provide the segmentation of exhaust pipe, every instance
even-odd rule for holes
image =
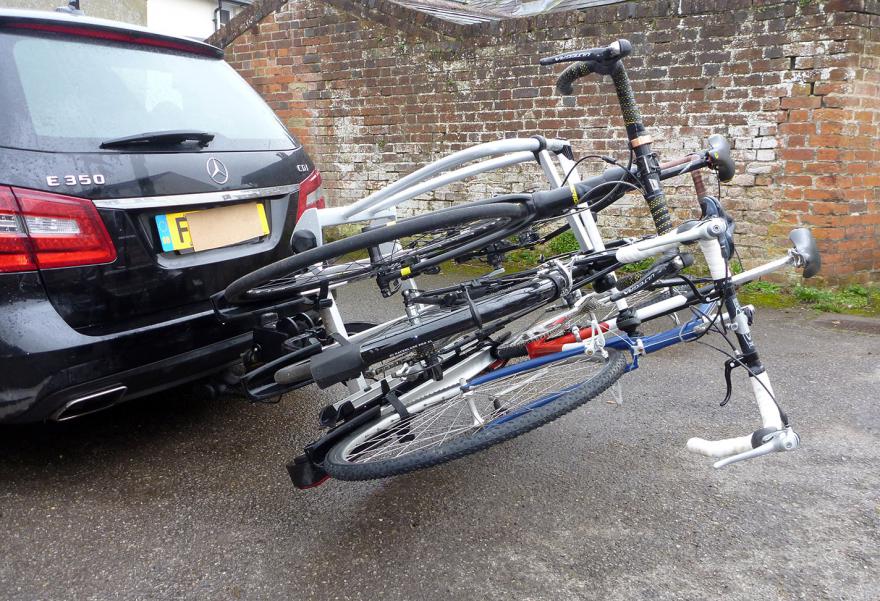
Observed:
[[[51,416],[51,420],[59,422],[66,421],[104,410],[113,406],[122,400],[127,390],[127,386],[121,385],[116,387],[82,396],[67,402]]]

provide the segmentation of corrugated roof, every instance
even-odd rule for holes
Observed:
[[[510,16],[507,14],[496,12],[489,8],[475,7],[462,2],[441,0],[392,0],[397,4],[426,13],[444,20],[456,23],[468,25],[500,20]]]
[[[463,0],[463,3],[473,8],[483,10],[498,12],[508,16],[513,15],[515,11],[521,3],[520,0]]]
[[[579,10],[595,6],[618,3],[626,0],[391,0],[397,4],[432,15],[443,20],[466,25],[496,21],[512,17],[521,17],[546,13]]]
[[[626,0],[562,0],[555,3],[541,12],[559,12],[584,9],[595,6],[620,3]]]
[[[583,9],[595,6],[621,2],[625,0],[463,0],[468,6],[482,10],[486,10],[511,16],[526,16],[554,12],[560,12]]]

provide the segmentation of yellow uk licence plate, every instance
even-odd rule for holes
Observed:
[[[244,205],[238,205],[198,211],[190,211],[156,215],[155,220],[163,251],[167,252],[193,249],[197,251],[224,246],[263,236],[269,235],[270,231],[264,205],[260,203],[251,203]],[[196,213],[199,218],[192,218]]]

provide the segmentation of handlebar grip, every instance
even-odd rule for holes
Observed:
[[[657,233],[661,235],[666,233],[672,231],[673,227],[672,219],[664,196],[660,195],[648,200],[647,202]]]
[[[573,92],[573,83],[578,79],[586,76],[593,72],[591,63],[587,62],[578,62],[566,68],[559,76],[556,83],[556,90],[562,95],[571,95]]]
[[[708,440],[700,438],[692,438],[688,440],[686,446],[689,451],[715,458],[721,458],[736,454],[742,453],[752,449],[752,434],[744,436],[719,440]]]
[[[644,131],[641,114],[635,100],[631,84],[625,69],[621,63],[617,63],[611,73],[629,138],[631,142],[639,137]],[[656,176],[652,175],[650,181],[644,182],[647,191],[646,198],[649,209],[658,234],[663,234],[672,230],[672,219],[664,196],[659,186],[659,172]],[[646,158],[638,153],[649,147],[644,144],[641,148],[636,149],[637,157]],[[651,160],[656,166],[656,158]],[[652,184],[652,188],[648,188],[648,184]]]

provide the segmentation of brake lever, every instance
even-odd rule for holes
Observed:
[[[618,59],[623,59],[631,53],[632,49],[631,43],[628,40],[620,39],[602,48],[596,48],[565,53],[539,59],[539,64],[545,66],[565,62],[581,62],[585,61],[594,62],[606,62]]]
[[[720,403],[720,406],[724,406],[730,401],[732,394],[732,377],[731,379],[732,370],[739,365],[739,361],[730,360],[726,360],[724,374],[726,386],[726,392],[724,398]]]
[[[721,468],[731,464],[766,455],[775,452],[782,452],[795,450],[799,445],[799,436],[790,426],[784,429],[774,431],[767,434],[762,437],[764,444],[745,452],[722,459],[713,464],[714,469]]]

